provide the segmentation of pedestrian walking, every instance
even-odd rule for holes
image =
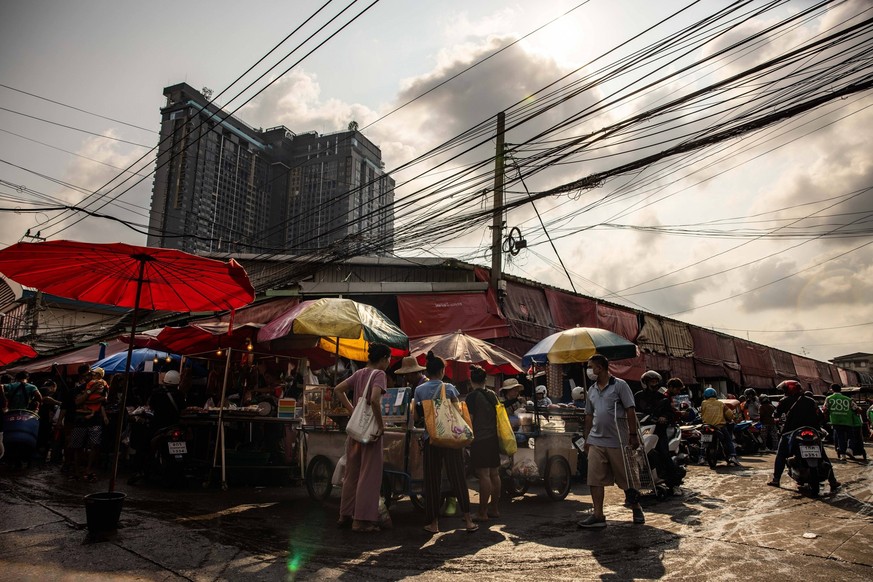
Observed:
[[[387,388],[387,378],[385,372],[390,362],[390,348],[382,344],[371,343],[368,352],[368,364],[335,386],[335,395],[347,410],[352,413],[357,402],[368,393],[378,431],[378,436],[368,443],[362,443],[348,437],[346,441],[346,466],[341,495],[339,527],[348,527],[357,532],[378,532],[382,524],[379,509],[383,468],[383,438],[384,425],[381,413],[381,399]]]
[[[760,400],[759,413],[762,426],[761,432],[764,443],[765,450],[768,452],[774,452],[776,447],[777,431],[776,421],[774,416],[776,408],[771,402],[770,398],[766,395],[761,395]]]
[[[834,444],[837,456],[837,460],[841,461],[845,460],[849,438],[856,421],[857,415],[853,410],[854,404],[850,398],[842,394],[842,388],[841,384],[833,383],[831,387],[831,393],[825,400],[823,412],[827,417],[833,429]]]
[[[607,526],[603,509],[606,486],[615,484],[625,492],[626,503],[632,510],[634,524],[645,524],[645,518],[639,502],[639,491],[631,486],[634,475],[628,475],[619,432],[617,417],[627,417],[628,442],[632,448],[640,447],[639,434],[633,393],[627,383],[609,374],[609,361],[604,355],[596,354],[588,360],[588,378],[594,382],[587,394],[584,434],[585,439],[584,450],[588,458],[587,482],[591,492],[593,507],[593,514],[577,524],[582,528],[601,528]],[[632,472],[637,467],[629,467]]]
[[[422,437],[424,484],[423,492],[427,525],[423,528],[430,533],[440,533],[438,520],[441,497],[442,468],[445,466],[447,477],[456,497],[464,517],[467,533],[477,532],[479,526],[473,522],[470,510],[469,491],[466,483],[462,450],[440,447],[432,444],[426,431]],[[445,362],[428,351],[426,365],[426,373],[428,381],[418,386],[414,394],[414,412],[416,420],[425,418],[422,403],[426,400],[433,400],[440,392],[445,371]],[[459,403],[459,394],[454,385],[445,383],[445,396],[453,403]]]
[[[471,417],[474,440],[470,448],[470,462],[476,473],[479,483],[479,509],[474,521],[488,522],[489,517],[499,517],[498,505],[501,489],[501,482],[499,473],[500,455],[497,427],[496,407],[498,403],[498,397],[485,386],[486,376],[485,370],[478,366],[470,366],[470,381],[472,390],[465,400]]]

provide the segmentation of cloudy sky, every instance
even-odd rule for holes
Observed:
[[[577,290],[825,360],[854,351],[873,352],[873,243],[868,227],[873,204],[873,148],[873,96],[868,90],[828,103],[806,115],[655,166],[612,178],[592,189],[542,198],[536,203]],[[591,106],[614,98],[617,102],[515,152],[519,164],[561,140],[589,134],[735,74],[870,16],[868,2],[838,2],[748,49],[679,75],[683,65],[708,57],[813,5],[807,0],[795,0],[737,25],[675,59],[653,52],[635,70],[605,81],[605,68],[724,6],[722,2],[701,2],[666,23],[630,40],[691,2],[632,0],[551,1],[538,3],[382,0],[289,72],[278,76],[309,50],[301,50],[228,106],[235,107],[269,82],[271,86],[241,109],[238,116],[255,127],[287,126],[295,131],[337,132],[354,119],[381,149],[388,169],[396,168],[519,102],[537,107],[544,86],[562,87],[593,74],[599,82],[506,133],[509,144],[520,144]],[[80,203],[88,193],[103,187],[156,144],[163,86],[183,81],[220,92],[325,2],[53,1],[7,2],[0,26],[0,202],[0,244],[16,243],[28,229],[56,238],[144,243],[145,236],[108,219],[90,218],[77,222],[58,212],[18,213],[9,210]],[[640,149],[665,138],[679,139],[681,120],[724,120],[715,101],[680,112],[660,127],[655,119],[632,126],[642,133],[615,138],[508,186],[510,200],[550,188],[633,160]],[[509,212],[506,225],[519,227],[531,246],[508,262],[508,272],[569,289],[571,285],[529,204]],[[479,147],[456,157],[458,149],[396,172],[398,200],[424,192],[436,181],[493,154],[493,131],[484,133]],[[152,165],[149,157],[133,167],[139,175],[112,193],[126,192],[99,212],[143,224],[149,211]],[[418,252],[489,264],[488,231],[479,225],[450,240],[418,245]],[[446,199],[412,207],[398,218],[399,223],[449,215],[456,202]],[[306,35],[296,35],[254,72],[264,72]],[[650,79],[677,74],[632,98],[629,93]],[[350,2],[331,3],[323,14],[335,15]],[[802,76],[815,57],[791,65]],[[371,3],[358,1],[345,15],[354,14]],[[476,207],[488,202],[459,190]],[[218,99],[225,105],[240,87]],[[785,70],[758,78],[762,84]]]

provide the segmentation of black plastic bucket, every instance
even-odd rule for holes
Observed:
[[[91,534],[109,533],[116,530],[120,517],[124,500],[126,496],[125,492],[102,492],[90,494],[85,497],[85,504],[87,527]]]

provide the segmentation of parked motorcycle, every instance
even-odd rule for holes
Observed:
[[[741,455],[748,455],[757,454],[761,449],[763,444],[759,437],[756,437],[755,433],[760,431],[760,422],[757,431],[753,428],[755,423],[749,419],[735,424],[734,429],[734,438],[736,445],[737,453]]]
[[[660,456],[656,450],[660,437],[655,434],[656,423],[648,416],[643,416],[639,420],[643,448],[647,456],[653,475],[654,480],[659,492],[666,494],[670,493],[670,488],[666,485],[665,476],[658,473],[661,463]],[[674,426],[668,426],[666,432],[668,443],[668,450],[670,458],[675,467],[677,486],[680,485],[686,473],[684,466],[687,461],[687,456],[680,451],[681,439],[681,432]]]
[[[821,484],[827,480],[832,470],[832,466],[825,456],[822,446],[822,438],[818,431],[811,427],[801,427],[794,431],[789,438],[789,456],[787,460],[788,475],[802,487],[808,488],[811,496],[815,497],[819,495]]]
[[[683,425],[680,429],[680,453],[684,454],[686,459],[690,459],[693,462],[698,462],[701,457],[702,452],[701,445],[701,434],[700,429],[703,425],[695,424],[693,425]]]
[[[140,407],[129,414],[131,428],[130,443],[136,452],[138,473],[129,481],[132,485],[141,477],[157,480],[168,486],[181,485],[189,475],[188,450],[189,433],[186,428],[179,426],[171,426],[162,428],[155,431],[153,427],[153,415],[148,408]]]

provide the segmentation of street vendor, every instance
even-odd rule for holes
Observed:
[[[405,386],[413,388],[413,389],[427,381],[427,377],[423,374],[425,368],[419,364],[415,357],[411,356],[407,356],[402,359],[401,366],[395,370],[394,374],[401,377],[400,386]]]
[[[513,429],[517,430],[519,425],[519,421],[516,413],[525,405],[519,396],[523,386],[514,378],[510,378],[503,381],[498,394],[499,401],[503,404],[508,415]]]

